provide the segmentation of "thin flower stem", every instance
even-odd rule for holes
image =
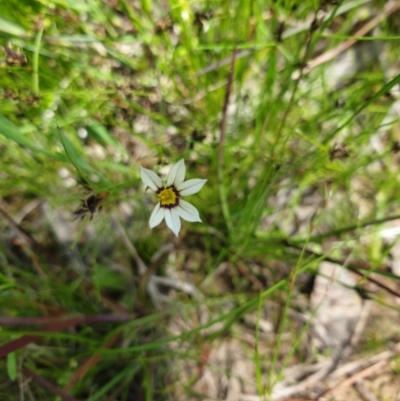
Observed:
[[[35,44],[33,62],[33,91],[37,96],[39,93],[39,56],[40,48],[44,29],[40,29],[36,36],[35,40]]]
[[[306,249],[307,243],[300,249],[300,254],[297,263],[293,267],[290,272],[288,279],[288,285],[286,288],[287,296],[280,319],[278,329],[277,335],[274,348],[270,370],[268,377],[265,394],[271,395],[275,383],[272,382],[273,378],[273,373],[277,373],[277,368],[278,358],[280,354],[282,341],[288,318],[288,313],[292,300],[296,278],[299,273],[300,267],[303,263],[304,257],[306,253]],[[282,373],[282,369],[281,369],[278,375]]]
[[[223,108],[222,115],[220,123],[220,137],[218,151],[217,167],[218,185],[219,194],[221,205],[222,211],[228,230],[229,234],[231,235],[233,231],[233,227],[231,219],[230,214],[226,193],[224,185],[224,157],[225,135],[226,124],[227,110],[229,103],[230,96],[232,88],[233,77],[235,61],[236,57],[236,50],[235,48],[232,57],[230,69],[227,80],[227,84]]]
[[[287,106],[285,110],[279,126],[278,130],[276,134],[276,138],[280,138],[290,112],[293,105],[299,84],[303,77],[307,62],[312,52],[312,44],[313,34],[315,31],[315,24],[317,24],[318,13],[319,9],[317,9],[314,14],[313,20],[310,26],[306,41],[304,55],[301,61],[298,75],[294,82],[293,89]],[[282,148],[285,148],[289,136],[286,136],[282,144]]]

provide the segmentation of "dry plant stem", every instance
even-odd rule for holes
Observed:
[[[264,287],[261,281],[253,274],[249,270],[245,265],[245,264],[239,261],[238,261],[236,265],[240,273],[250,281],[253,285],[254,289],[258,290],[256,291],[261,291]]]
[[[25,355],[21,355],[23,354],[21,353],[18,358],[18,383],[19,391],[20,401],[24,401],[25,396],[24,387],[25,386],[23,378],[22,369],[23,369],[22,364],[24,362],[22,362]]]
[[[388,360],[394,357],[398,354],[400,344],[396,344],[393,351],[385,351],[371,357],[365,358],[358,360],[349,362],[337,368],[330,376],[333,380],[344,376],[348,376],[361,369],[365,369],[373,364],[383,361],[387,364]]]
[[[221,119],[219,127],[220,129],[220,136],[218,149],[217,162],[218,187],[222,211],[228,230],[229,234],[231,235],[233,231],[233,228],[231,220],[230,215],[224,184],[224,151],[225,141],[226,125],[227,111],[232,88],[235,61],[236,59],[236,49],[234,49],[232,56],[230,69],[227,80],[227,84]]]
[[[297,239],[291,240],[292,243],[315,242],[319,241],[325,238],[329,238],[335,236],[362,228],[368,227],[368,226],[381,224],[390,221],[400,219],[400,215],[392,215],[394,216],[389,216],[379,219],[372,220],[337,229],[305,239]]]
[[[174,249],[174,245],[170,243],[163,246],[154,254],[151,260],[151,265],[147,266],[140,257],[136,249],[130,240],[125,230],[117,218],[113,216],[113,223],[115,224],[119,236],[122,240],[138,266],[138,270],[141,277],[140,287],[149,294],[157,308],[161,310],[160,294],[157,288],[156,278],[155,280],[154,274],[159,262],[164,255],[170,253]]]
[[[226,58],[211,64],[207,67],[199,71],[195,76],[198,77],[219,68],[232,62],[232,57],[228,57]],[[235,52],[235,59],[238,59],[247,56],[251,54],[253,50],[246,50],[248,49],[240,51]]]
[[[400,293],[394,290],[377,280],[360,272],[358,269],[362,269],[353,264],[355,263],[346,263],[342,264],[341,261],[335,261],[334,259],[328,258],[324,258],[324,260],[343,266],[349,269],[360,276],[361,277],[369,281],[379,287],[383,289],[387,292],[399,298],[400,298]],[[375,272],[371,269],[372,270],[368,273],[372,273]],[[363,270],[367,270],[368,269],[362,268]]]
[[[354,348],[359,342],[366,326],[372,307],[373,303],[369,300],[365,300],[362,306],[361,314],[352,334],[349,347]]]
[[[143,261],[140,257],[136,249],[130,240],[125,230],[119,221],[115,216],[114,217],[113,215],[112,220],[117,230],[117,232],[127,249],[135,261],[138,267],[139,273],[140,275],[144,275],[147,271],[147,267]]]
[[[357,39],[348,39],[348,40],[334,48],[324,53],[308,63],[307,67],[303,69],[303,74],[309,73],[312,69],[333,59],[353,45],[357,42]],[[357,31],[353,36],[358,37],[363,37],[383,20],[388,16],[392,14],[400,8],[400,2],[391,1],[386,4],[384,12],[383,12],[374,18]],[[301,73],[299,72],[295,75],[297,79],[297,75]]]
[[[364,263],[354,262],[349,262],[342,260],[335,259],[313,251],[307,249],[303,251],[309,255],[314,257],[320,260],[322,260],[343,266],[347,268],[360,276],[365,279],[373,283],[384,290],[393,295],[400,298],[400,293],[394,290],[377,280],[371,277],[364,274],[359,270],[365,271],[368,273],[373,273],[377,271],[375,270],[388,269],[385,267],[379,267],[374,269],[369,265]],[[288,246],[296,249],[302,251],[304,248],[290,243],[287,241],[283,242]],[[391,277],[400,280],[400,276],[393,275],[392,273]]]
[[[158,250],[153,254],[151,258],[151,262],[149,266],[149,270],[150,269],[154,266],[152,265],[157,265],[165,255],[167,255],[172,252],[175,248],[175,245],[171,242],[163,244],[162,244]]]
[[[21,239],[15,239],[14,244],[20,247],[23,252],[30,258],[34,268],[39,276],[43,277],[47,277],[43,270],[38,261],[39,259],[35,252],[33,250],[34,247],[38,248],[39,245],[35,238],[23,229],[4,209],[0,205],[0,212],[10,224],[11,227],[15,230],[17,234]]]
[[[89,324],[101,323],[118,322],[125,322],[135,317],[127,313],[111,313],[113,314],[95,315],[91,315],[78,317],[73,317],[66,315],[62,316],[44,317],[10,317],[0,316],[0,325],[28,325],[51,324],[55,325],[60,324],[65,324],[62,322],[74,321],[78,324],[82,323]]]
[[[195,76],[198,77],[217,69],[230,63],[232,57],[227,57],[223,59],[211,64],[197,72]],[[236,57],[237,59],[251,55],[253,52],[257,51],[257,47],[250,49],[245,49],[237,52]],[[294,36],[293,29],[288,29],[287,31],[283,32],[282,37],[283,41],[284,40]],[[310,21],[307,17],[307,21],[308,20],[303,28],[298,32],[296,27],[295,30],[299,33],[305,31],[310,28],[311,24],[312,24],[313,18]],[[335,15],[341,15],[344,11],[338,13]],[[324,20],[324,21],[328,18],[332,17],[328,15]]]
[[[41,328],[40,333],[44,333],[57,332],[72,327],[83,324],[90,324],[117,321],[128,321],[133,319],[134,317],[128,314],[117,316],[112,314],[110,315],[98,315],[90,316],[68,317],[62,320],[55,318],[52,323],[47,324],[45,327]],[[6,356],[10,353],[24,347],[33,342],[39,341],[42,337],[42,335],[25,335],[0,346],[0,358]],[[4,319],[13,319],[11,318],[1,318]],[[23,318],[14,318],[18,320]]]
[[[37,245],[37,241],[27,232],[22,228],[20,226],[0,205],[0,212],[10,224],[10,226],[14,229],[24,242],[26,242],[30,246]]]
[[[14,221],[18,224],[20,224],[28,214],[29,214],[43,203],[43,200],[39,199],[34,199],[20,209],[16,215],[14,217]]]
[[[356,382],[353,385],[364,401],[379,401],[375,396],[365,385],[363,380],[361,379]]]
[[[291,375],[285,380],[288,381],[299,380],[300,377],[309,372],[314,372],[314,373],[295,385],[284,387],[280,390],[278,395],[272,397],[273,400],[287,400],[287,397],[300,393],[305,393],[312,387],[323,380],[327,381],[331,379],[337,379],[344,376],[355,375],[359,369],[367,369],[371,366],[381,363],[387,366],[388,360],[396,356],[399,348],[399,344],[395,346],[395,351],[385,351],[372,357],[350,362],[337,368],[332,372],[337,364],[337,361],[329,360],[325,360],[316,364],[300,366],[295,377]],[[289,368],[291,371],[293,368]]]
[[[201,292],[193,285],[185,281],[174,278],[165,277],[157,276],[153,276],[152,279],[154,284],[158,285],[162,285],[168,287],[176,289],[194,297],[199,297],[203,298],[203,296]]]
[[[355,374],[351,377],[343,381],[338,385],[320,395],[319,395],[318,399],[323,397],[329,399],[336,391],[341,390],[352,385],[359,380],[360,380],[379,370],[386,365],[386,361],[380,361]]]

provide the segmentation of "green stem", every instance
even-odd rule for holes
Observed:
[[[44,29],[40,29],[36,35],[34,52],[33,59],[33,91],[35,95],[39,95],[39,53]]]

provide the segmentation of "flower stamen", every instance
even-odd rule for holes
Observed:
[[[160,207],[170,208],[178,206],[179,202],[179,197],[178,192],[174,186],[172,184],[172,186],[161,188],[160,188],[158,193],[157,191],[157,196],[160,202]]]

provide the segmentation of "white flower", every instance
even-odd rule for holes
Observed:
[[[149,187],[154,190],[159,201],[152,212],[149,223],[151,229],[160,224],[164,218],[167,225],[177,237],[182,226],[180,218],[192,222],[201,222],[198,210],[192,205],[180,198],[183,196],[191,195],[197,193],[203,186],[207,180],[203,179],[192,179],[184,182],[184,179],[186,170],[184,162],[185,161],[181,160],[171,168],[166,180],[166,184],[163,184],[159,176],[150,170],[140,167],[142,181]]]

